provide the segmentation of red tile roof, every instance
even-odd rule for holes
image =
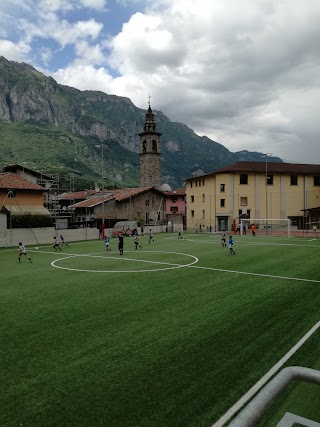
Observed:
[[[186,192],[185,188],[180,188],[175,190],[169,191],[168,191],[163,192],[168,196],[173,196],[177,195],[184,196]]]
[[[125,200],[151,190],[162,193],[152,187],[141,187],[139,188],[132,188],[116,189],[111,191],[105,192],[105,195],[99,193],[92,197],[90,197],[71,206],[77,208],[86,207],[93,207],[100,204],[104,201],[108,201],[114,199],[118,202]]]
[[[153,190],[158,191],[152,187],[142,187],[138,188],[127,188],[115,190],[115,196],[116,201],[121,201],[131,197],[133,197],[153,189]]]
[[[95,195],[95,194],[99,194],[99,192],[97,193],[96,190],[85,190],[87,191],[83,191],[73,192],[63,193],[58,196],[58,199],[69,200],[79,200],[84,199],[89,196]]]
[[[266,161],[259,162],[241,161],[236,163],[216,170],[210,173],[199,176],[188,178],[188,180],[195,179],[201,177],[213,175],[223,173],[266,173],[266,165],[268,173],[278,174],[307,175],[320,175],[320,165],[316,164],[297,164],[293,163],[271,162],[264,162]]]
[[[115,198],[115,195],[113,194],[107,193],[109,194],[94,196],[87,199],[71,205],[71,207],[76,208],[94,207],[95,206],[107,201],[111,200]]]
[[[30,190],[45,191],[45,189],[37,184],[31,182],[25,179],[14,173],[8,172],[6,173],[0,173],[0,188],[5,189],[26,190]]]
[[[38,172],[21,165],[16,165],[18,164],[14,165],[9,165],[4,167],[3,170],[5,172],[11,172],[16,173],[17,170],[19,170],[27,172],[35,176],[40,177],[43,179],[50,180],[52,180],[52,176],[51,178],[49,175]]]

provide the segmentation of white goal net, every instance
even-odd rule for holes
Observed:
[[[248,234],[252,234],[252,226],[255,225],[255,232],[256,236],[268,236],[266,235],[275,236],[281,236],[290,237],[290,231],[291,219],[261,219],[251,218],[249,219],[241,219],[240,229],[241,235]]]

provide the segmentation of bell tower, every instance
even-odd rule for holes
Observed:
[[[150,96],[149,101],[148,112],[147,110],[144,126],[144,131],[139,134],[140,140],[140,186],[142,187],[149,186],[160,187],[160,139],[161,133],[157,132],[155,119],[150,104]]]

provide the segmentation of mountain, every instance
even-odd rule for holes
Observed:
[[[76,187],[90,186],[104,175],[106,186],[139,186],[139,138],[137,134],[143,130],[146,111],[138,108],[128,98],[111,95],[96,91],[82,91],[59,84],[52,78],[44,75],[28,64],[9,61],[0,56],[0,167],[10,164],[20,164],[44,173],[60,173],[64,187],[68,187],[71,176]],[[208,173],[216,169],[241,160],[264,160],[262,153],[243,151],[232,153],[222,145],[205,137],[200,137],[184,124],[170,121],[161,111],[154,111],[158,130],[161,134],[161,167],[162,181],[174,188],[182,186],[185,179],[193,175]],[[269,158],[269,161],[282,161],[278,158]],[[102,154],[101,143],[104,147]]]

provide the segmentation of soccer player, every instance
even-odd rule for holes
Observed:
[[[21,255],[25,255],[32,264],[32,261],[30,257],[28,256],[27,251],[25,247],[22,243],[23,242],[19,242],[19,252],[18,261],[20,264],[21,260]]]
[[[230,255],[234,255],[235,253],[233,249],[233,240],[231,235],[230,234],[228,243],[230,254]]]
[[[104,239],[105,244],[106,248],[107,253],[108,252],[112,250],[111,249],[109,245],[110,243],[108,236],[105,236]]]
[[[121,256],[122,254],[123,256],[124,248],[124,233],[120,232],[118,237],[119,239],[118,248]]]
[[[136,249],[137,251],[138,247],[142,249],[141,245],[139,245],[139,241],[138,234],[136,234],[134,238],[135,249]]]
[[[255,224],[252,224],[251,229],[252,233],[252,237],[254,237],[255,239],[256,235],[256,228]]]
[[[56,250],[60,249],[59,250],[61,251],[60,243],[58,242],[56,236],[53,237],[54,241],[52,247]]]
[[[149,244],[150,244],[152,240],[154,244],[155,241],[154,240],[153,234],[151,228],[149,231]]]
[[[179,229],[178,234],[178,240],[182,239],[183,241],[182,232],[181,234],[181,229]]]
[[[226,235],[224,231],[221,238],[221,243],[223,247],[226,247]]]
[[[69,247],[68,243],[67,243],[62,235],[60,235],[60,245],[63,246],[65,245]]]

